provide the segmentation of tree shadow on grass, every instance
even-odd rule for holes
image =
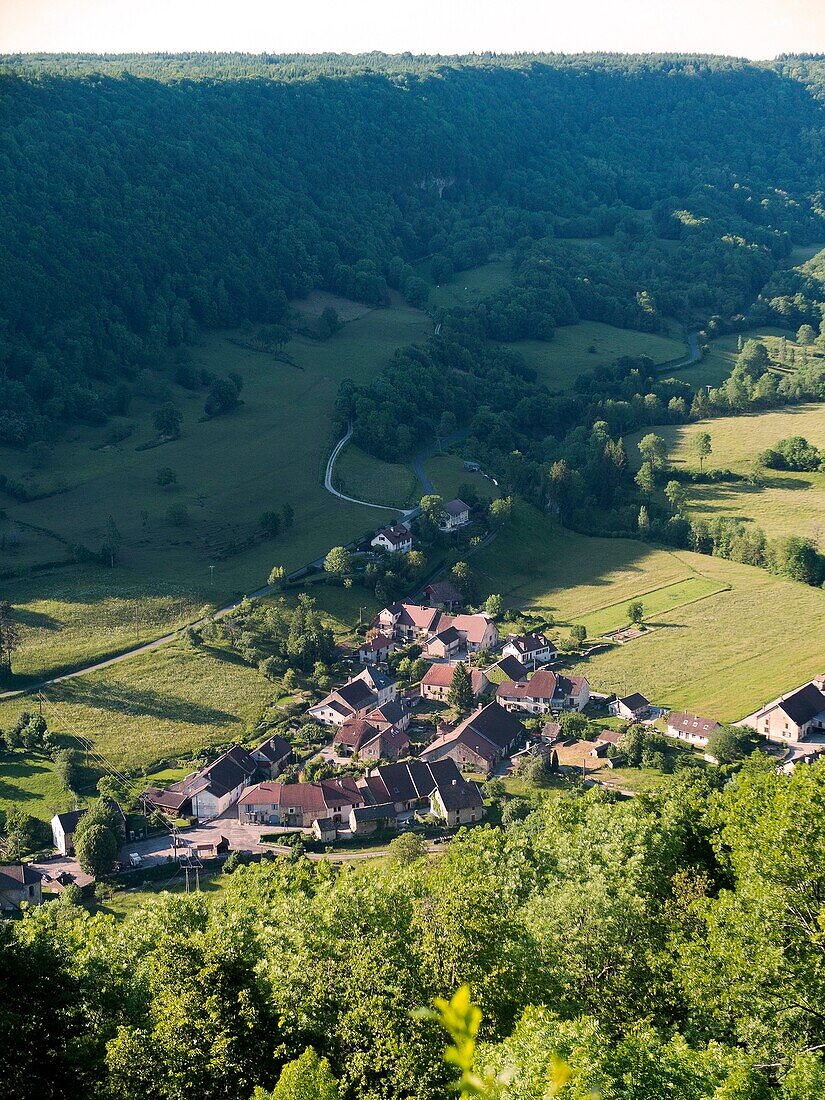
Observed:
[[[14,619],[19,625],[41,630],[60,631],[65,624],[60,620],[49,614],[28,609],[24,607],[14,607]]]
[[[197,725],[224,725],[240,721],[237,715],[190,700],[147,688],[128,687],[122,684],[108,684],[99,688],[89,689],[76,680],[60,685],[61,701],[135,717],[144,716]]]

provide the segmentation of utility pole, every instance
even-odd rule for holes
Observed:
[[[215,567],[213,563],[209,565],[210,573],[210,584],[214,586],[214,571]]]
[[[139,639],[139,602],[136,598],[135,605],[135,640],[138,641]]]

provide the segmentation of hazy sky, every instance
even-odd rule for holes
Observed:
[[[666,51],[729,54],[759,59],[785,52],[825,52],[825,0],[431,0],[119,0],[0,0],[0,52],[123,52],[209,50],[268,52],[369,51],[433,53],[612,50],[626,52]]]

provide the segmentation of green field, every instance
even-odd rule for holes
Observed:
[[[558,327],[551,341],[525,340],[506,345],[521,354],[527,363],[537,371],[539,379],[553,390],[569,389],[578,376],[586,371],[611,363],[620,357],[647,355],[657,364],[687,356],[687,347],[683,341],[666,336],[619,328],[598,322],[582,321],[576,325]]]
[[[645,622],[653,621],[663,614],[682,607],[721,591],[723,586],[709,578],[695,575],[649,592],[638,592],[635,597],[643,604]],[[593,638],[607,634],[627,626],[629,619],[626,602],[620,601],[583,616],[576,620],[587,629],[588,637]]]
[[[426,460],[423,464],[425,472],[430,479],[437,493],[446,501],[457,498],[460,487],[464,485],[470,486],[481,500],[491,500],[500,495],[497,487],[480,473],[466,470],[462,459],[452,455],[436,455]]]
[[[35,816],[48,820],[57,812],[61,812],[74,807],[74,799],[63,787],[56,777],[52,763],[48,758],[20,751],[12,753],[6,752],[0,753],[0,813],[14,805]],[[18,705],[13,717],[23,708]]]
[[[580,662],[578,670],[589,676],[593,689],[607,691],[640,691],[656,703],[688,708],[724,720],[742,717],[767,699],[788,690],[821,671],[825,595],[821,590],[779,579],[762,570],[694,553],[661,550],[633,540],[587,538],[561,529],[553,521],[519,503],[513,525],[472,560],[482,593],[501,592],[510,606],[552,612],[560,623],[581,622],[589,615],[614,607],[623,620],[625,604],[635,597],[651,607],[646,621],[655,628],[648,635]],[[657,608],[650,593],[677,593],[679,606]],[[793,623],[792,631],[778,627],[776,609],[781,607],[782,623]],[[697,597],[683,604],[683,596]],[[555,632],[564,637],[565,626]]]
[[[825,524],[825,472],[805,473],[765,470],[762,485],[741,482],[687,486],[690,514],[709,516],[729,516],[758,523],[769,537],[796,535],[818,539]],[[655,432],[665,438],[669,449],[669,459],[674,467],[699,468],[692,451],[692,441],[699,432],[707,431],[711,435],[712,453],[704,465],[707,469],[728,468],[740,473],[748,473],[756,457],[771,445],[788,436],[801,435],[818,447],[825,447],[825,406],[810,404],[782,408],[752,415],[714,419],[690,424],[657,426]],[[631,465],[638,466],[641,460],[636,444],[643,433],[637,432],[625,440]]]
[[[356,498],[400,508],[410,507],[417,503],[421,495],[420,485],[410,465],[385,462],[368,454],[349,442],[339,456],[335,463],[333,481],[338,490]]]
[[[512,282],[512,267],[510,259],[501,259],[468,270],[457,272],[449,282],[431,288],[428,305],[437,308],[448,308],[472,305],[504,288]],[[429,281],[430,277],[429,262],[421,265],[420,274]]]
[[[331,446],[330,419],[339,384],[346,377],[362,382],[376,374],[397,347],[429,335],[431,324],[425,314],[398,304],[383,310],[372,310],[346,324],[337,335],[323,344],[297,336],[287,347],[295,366],[237,345],[234,334],[209,334],[192,353],[194,363],[220,375],[236,370],[244,378],[243,405],[231,414],[203,422],[204,392],[192,393],[170,382],[172,365],[160,363],[144,386],[164,398],[168,391],[185,414],[181,438],[148,450],[135,450],[153,438],[151,419],[158,400],[136,399],[128,423],[133,433],[120,443],[100,446],[117,424],[100,428],[72,427],[56,443],[53,461],[42,471],[31,471],[25,453],[0,448],[0,467],[12,478],[45,491],[64,478],[69,491],[24,505],[5,498],[2,502],[21,544],[0,552],[0,568],[19,568],[31,562],[67,559],[67,546],[17,526],[20,521],[40,526],[95,551],[100,548],[111,516],[121,537],[121,564],[116,570],[71,567],[43,575],[11,578],[2,583],[2,595],[31,617],[48,616],[66,629],[46,629],[29,638],[20,668],[40,676],[83,658],[106,654],[178,623],[181,603],[215,605],[262,585],[273,563],[295,568],[391,519],[394,514],[344,503],[323,490],[322,473]],[[294,526],[271,542],[258,539],[258,516],[289,503],[295,511]],[[98,588],[93,604],[100,604],[107,593],[117,604],[124,589],[129,595],[118,610],[110,604],[94,608],[92,630],[82,629],[82,621],[90,610],[89,586]],[[179,483],[170,490],[156,485],[157,469],[169,466],[176,472]],[[170,522],[169,509],[183,507],[188,515],[180,526]],[[136,630],[130,600],[141,602]],[[81,623],[81,635],[72,639],[69,624]]]

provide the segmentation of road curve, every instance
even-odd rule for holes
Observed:
[[[345,501],[359,505],[386,511],[397,511],[403,516],[407,516],[411,510],[369,502],[352,497],[338,491],[332,483],[332,479],[334,464],[344,447],[353,435],[353,426],[350,422],[347,432],[335,446],[327,462],[324,483],[325,489],[333,495]]]

